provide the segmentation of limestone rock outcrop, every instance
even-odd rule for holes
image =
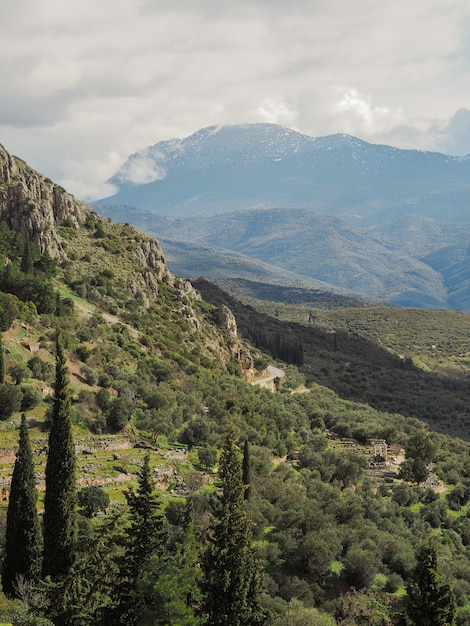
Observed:
[[[19,232],[31,241],[37,244],[42,254],[46,251],[54,258],[64,257],[65,253],[57,232],[57,226],[71,226],[78,229],[86,220],[92,211],[84,204],[75,200],[73,196],[28,166],[21,160],[11,155],[0,145],[0,219],[6,221],[10,227]]]
[[[58,229],[63,226],[77,230],[83,228],[88,221],[99,222],[103,219],[85,204],[79,201],[60,187],[31,168],[22,160],[11,155],[0,144],[0,220],[5,222],[13,229],[38,246],[40,253],[48,252],[51,257],[61,261],[67,259],[67,253]],[[144,269],[140,280],[134,290],[136,294],[145,288],[153,295],[158,294],[158,281],[174,284],[175,278],[167,268],[160,243],[144,236],[137,230],[131,254]]]
[[[223,329],[226,330],[235,337],[237,336],[237,325],[235,317],[230,309],[224,304],[220,304],[217,312],[218,326]]]
[[[139,262],[142,266],[150,269],[151,273],[144,274],[144,278],[150,289],[154,286],[152,283],[155,278],[159,280],[171,283],[173,282],[173,278],[168,269],[165,262],[162,248],[156,240],[147,239],[139,242],[138,246],[135,250],[135,254]]]

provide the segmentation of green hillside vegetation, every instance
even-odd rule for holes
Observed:
[[[2,525],[4,529],[21,415],[26,414],[38,492],[38,511],[43,515],[47,449],[57,393],[57,335],[63,344],[75,456],[78,526],[72,564],[65,573],[34,582],[18,577],[13,594],[0,596],[0,620],[14,624],[164,624],[171,625],[234,624],[293,624],[296,616],[317,624],[401,624],[406,606],[406,586],[417,578],[417,546],[435,538],[440,581],[453,583],[459,624],[467,623],[470,612],[470,468],[468,443],[448,434],[466,431],[467,392],[463,367],[450,367],[452,349],[447,350],[448,373],[419,353],[398,354],[401,344],[410,340],[396,324],[396,343],[387,347],[347,325],[354,309],[318,310],[322,323],[296,324],[243,305],[221,291],[199,282],[205,300],[186,282],[175,279],[137,253],[152,248],[148,238],[131,227],[104,221],[90,211],[84,227],[60,226],[57,233],[65,254],[54,259],[2,222],[0,296],[3,378],[1,383]],[[223,298],[235,315],[239,333],[219,325],[217,298]],[[272,363],[287,371],[269,387],[250,384],[250,378],[261,379]],[[278,360],[260,340],[264,332],[267,342],[302,363],[297,366]],[[411,362],[416,355],[430,367],[428,373]],[[467,354],[462,332],[459,353]],[[459,341],[453,333],[440,343]],[[223,598],[223,616],[214,609]],[[390,326],[396,309],[388,309]],[[226,579],[227,586],[208,584]]]
[[[378,306],[346,296],[328,294],[319,290],[315,291],[298,288],[282,288],[278,286],[246,281],[216,281],[224,288],[243,302],[252,305],[259,311],[275,317],[283,321],[294,322],[311,326],[316,326],[327,331],[343,329],[360,334],[382,345],[389,351],[398,355],[421,357],[434,372],[451,375],[459,370],[463,373],[468,365],[468,355],[470,344],[468,333],[470,318],[468,314],[457,311],[433,309],[413,309],[394,307]]]
[[[454,311],[411,309],[371,306],[359,302],[354,307],[351,299],[331,300],[330,309],[316,293],[297,289],[291,291],[264,286],[255,287],[253,283],[241,281],[224,281],[223,286],[237,294],[238,300],[213,284],[203,280],[193,281],[207,299],[217,304],[223,302],[234,310],[241,332],[262,348],[275,353],[276,338],[281,337],[303,347],[303,358],[299,368],[309,384],[314,382],[335,390],[341,397],[363,402],[380,410],[425,420],[432,430],[449,433],[468,440],[470,435],[468,369],[470,354],[470,315]],[[359,436],[358,429],[346,424],[342,432],[345,436]],[[266,293],[280,299],[264,299]]]

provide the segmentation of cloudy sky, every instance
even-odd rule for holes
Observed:
[[[260,122],[274,122],[316,137],[342,131],[375,143],[461,154],[470,154],[470,2],[464,0],[238,0],[18,0],[2,3],[0,30],[0,144],[84,200],[104,196],[103,182],[115,173],[129,154],[164,139],[184,137],[208,125]]]

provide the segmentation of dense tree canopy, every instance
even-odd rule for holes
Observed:
[[[106,623],[120,624],[128,626],[134,625],[138,626],[143,613],[147,605],[146,598],[138,593],[137,585],[152,558],[160,555],[165,551],[167,539],[167,530],[165,517],[159,510],[160,503],[154,487],[150,465],[150,457],[146,454],[139,474],[138,487],[136,491],[130,490],[126,492],[126,499],[129,507],[130,525],[126,530],[124,541],[124,553],[118,558],[119,578],[113,593],[114,603],[106,619],[113,621]]]
[[[269,329],[272,320],[259,318],[254,307],[247,312],[251,327],[269,331],[269,345],[277,355],[299,363],[306,357],[305,372],[283,364],[287,377],[277,380],[272,391],[248,383],[228,338],[213,325],[213,306],[192,296],[188,284],[158,281],[149,269],[126,259],[137,243],[128,226],[115,229],[94,219],[80,230],[66,224],[60,227],[64,253],[57,264],[0,227],[1,285],[12,293],[0,293],[0,323],[9,373],[0,382],[0,418],[12,421],[1,428],[9,449],[18,411],[38,407],[31,416],[41,469],[46,464],[44,580],[26,589],[24,613],[14,616],[19,600],[1,623],[39,622],[45,614],[59,626],[150,625],[263,624],[269,612],[271,624],[390,624],[404,608],[405,587],[409,588],[410,614],[423,598],[426,576],[418,571],[421,556],[414,547],[433,536],[439,548],[440,564],[434,597],[448,604],[443,620],[454,616],[447,581],[453,579],[458,625],[468,623],[470,521],[469,517],[470,467],[468,442],[429,431],[421,420],[468,430],[467,319],[457,335],[430,349],[411,338],[405,345],[421,344],[423,358],[443,358],[448,372],[461,369],[461,380],[425,371],[384,348],[360,335],[371,319],[358,313],[357,335],[346,330],[356,312],[325,311],[345,329],[328,333],[314,326]],[[373,468],[370,440],[380,438],[393,445],[389,455],[407,448],[400,478],[393,467]],[[125,452],[83,450],[76,475],[71,425],[78,446],[102,433],[104,445],[124,444]],[[48,396],[48,382],[52,382],[55,326],[61,327],[57,342],[55,396]],[[240,346],[249,351],[258,369],[271,361],[239,337]],[[112,513],[92,516],[109,492]],[[87,487],[76,499],[75,478],[104,485]],[[395,311],[385,313],[391,320],[386,337],[396,337]],[[50,427],[47,465],[43,433]],[[164,494],[157,496],[154,481],[158,475]],[[418,484],[432,470],[431,481],[425,486]],[[117,481],[126,480],[127,496]],[[47,278],[57,269],[58,277],[52,282]],[[244,443],[243,459],[236,442]],[[69,358],[71,386],[64,352]],[[76,515],[77,503],[86,515]]]

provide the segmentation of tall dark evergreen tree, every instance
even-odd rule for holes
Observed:
[[[15,584],[17,577],[22,576],[28,581],[35,582],[40,578],[41,572],[42,550],[42,539],[41,528],[37,511],[37,495],[35,475],[32,452],[25,415],[23,413],[19,433],[19,446],[13,471],[7,515],[5,548],[2,581],[4,592],[10,595],[15,595]]]
[[[245,485],[244,498],[249,499],[251,492],[251,483],[252,479],[251,470],[251,462],[249,444],[248,440],[245,440],[243,454],[242,470],[243,478],[243,484]]]
[[[47,616],[54,623],[63,626],[96,626],[100,624],[106,625],[115,623],[104,618],[111,604],[113,591],[117,583],[117,567],[113,558],[122,534],[121,524],[122,520],[119,515],[105,516],[101,523],[91,525],[79,536],[72,566],[66,576],[56,581],[49,581],[46,586],[49,603],[47,610]]]
[[[6,364],[5,359],[5,355],[3,343],[3,337],[0,331],[0,384],[5,384]]]
[[[26,274],[31,274],[33,271],[33,252],[31,242],[27,239],[25,239],[24,247],[21,262],[21,271]]]
[[[229,432],[220,458],[219,473],[222,484],[222,493],[219,500],[219,506],[215,513],[212,531],[207,547],[201,559],[202,575],[200,586],[203,597],[202,602],[202,612],[207,626],[252,626],[266,623],[266,617],[260,605],[261,573],[259,562],[251,538],[251,523],[244,502],[245,487],[243,483],[241,455],[235,443],[233,432]]]
[[[44,543],[43,576],[50,575],[53,579],[66,575],[71,567],[73,559],[73,551],[77,535],[76,491],[75,478],[75,453],[71,425],[71,402],[67,367],[60,334],[58,334],[56,344],[56,368],[55,391],[49,440],[49,447],[45,473],[46,487],[44,502]]]
[[[57,291],[56,295],[55,314],[57,317],[61,317],[62,315],[62,299],[59,291],[58,293]]]
[[[200,573],[198,565],[198,556],[196,535],[192,518],[193,512],[192,504],[188,502],[184,522],[178,531],[173,526],[173,538],[169,541],[174,546],[169,554],[162,558],[155,556],[148,564],[139,581],[137,593],[144,596],[146,607],[140,619],[139,626],[166,626],[170,624],[178,624],[178,626],[198,626],[201,622],[196,613],[199,602],[198,587],[197,583]]]
[[[433,543],[419,547],[417,554],[417,564],[413,578],[407,587],[407,595],[406,612],[411,624],[418,626],[451,626],[455,624],[456,610],[456,602],[455,595],[450,585],[442,582],[438,566],[437,546]]]
[[[145,458],[140,472],[137,491],[130,490],[125,493],[130,512],[130,525],[126,531],[126,536],[124,542],[124,552],[119,564],[118,582],[115,588],[113,607],[106,617],[105,624],[112,623],[116,625],[135,626],[141,623],[141,616],[147,605],[147,600],[144,595],[137,593],[137,583],[145,572],[151,559],[162,555],[165,551],[168,535],[166,518],[159,510],[161,501],[155,491],[150,465],[150,459],[148,453]]]

